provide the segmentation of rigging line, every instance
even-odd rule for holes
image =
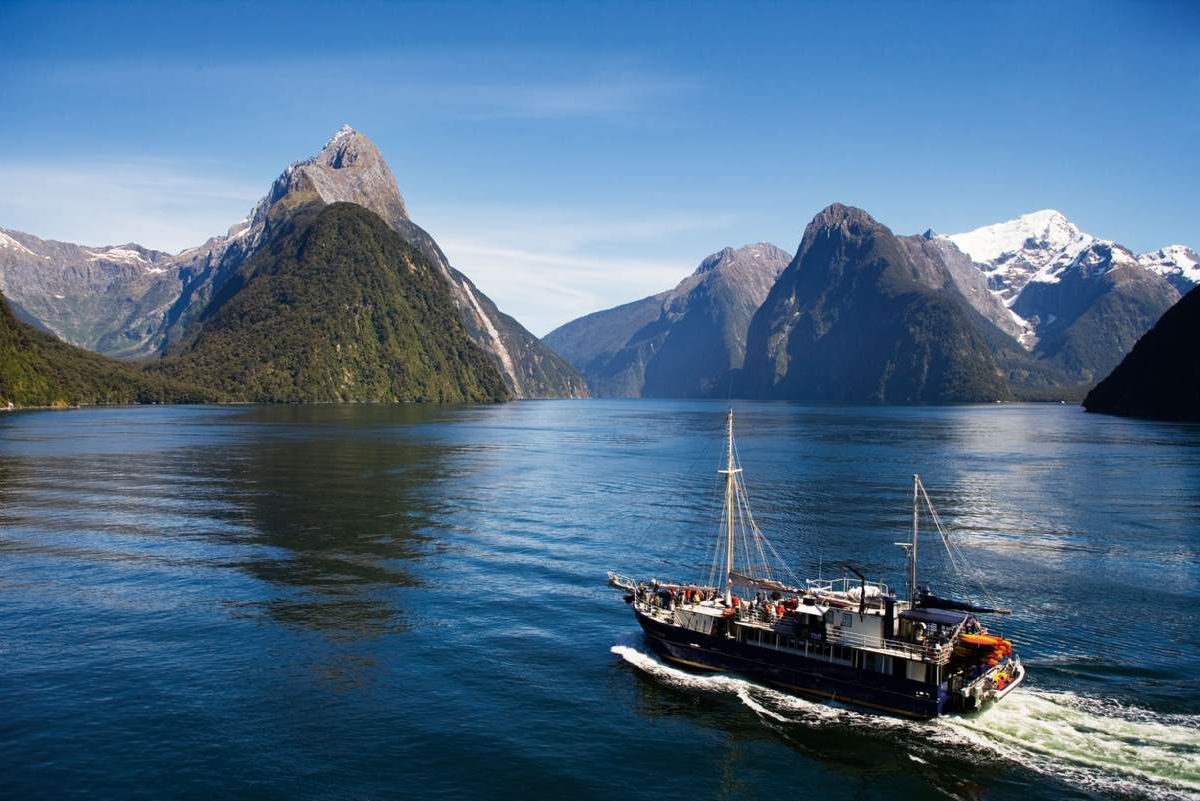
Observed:
[[[980,592],[982,599],[994,605],[991,593],[986,588],[976,571],[971,566],[970,561],[958,545],[947,533],[933,504],[922,482],[919,486],[924,500],[949,556],[952,567],[958,572],[959,576],[973,582]]]
[[[741,538],[746,570],[749,574],[753,574],[753,552],[750,546],[750,541],[747,535],[747,520],[744,495],[741,489],[739,478],[741,474],[735,472],[733,479],[734,502],[739,532]]]
[[[788,577],[794,585],[798,586],[802,583],[799,577],[791,568],[768,538],[762,534],[750,510],[749,494],[745,484],[744,473],[739,473],[738,476],[746,507],[746,512],[761,542],[766,545],[780,570],[780,578]],[[734,446],[735,459],[740,467],[740,454],[735,441]],[[764,554],[764,565],[767,560]]]
[[[745,554],[745,566],[747,575],[753,575],[752,554],[747,535],[747,528],[744,520],[739,513],[737,527],[739,529],[742,545],[742,549]]]
[[[770,551],[777,564],[781,569],[781,576],[789,576],[794,584],[799,585],[800,579],[783,558],[768,538],[761,534],[761,530],[754,519],[753,514],[749,509],[749,494],[745,487],[743,478],[743,490],[746,496],[747,508],[752,524],[759,535],[762,541]],[[765,555],[763,560],[766,561]]]
[[[739,499],[745,509],[745,515],[750,523],[750,531],[754,538],[755,551],[758,555],[758,562],[762,567],[763,575],[770,579],[774,579],[766,553],[762,548],[764,537],[754,518],[754,512],[750,512],[750,493],[746,492],[745,481],[739,481],[740,493]]]
[[[745,508],[746,515],[749,520],[755,548],[761,566],[766,578],[770,579],[774,578],[772,567],[763,546],[765,538],[761,531],[754,520],[749,504],[748,497],[743,496],[741,500]]]
[[[709,538],[712,543],[712,556],[708,581],[708,586],[719,587],[717,579],[719,571],[725,555],[725,539],[726,535],[723,510],[724,506],[722,498],[720,504],[722,512],[712,524],[715,535]],[[709,507],[716,509],[723,489],[724,481],[716,477],[722,466],[720,459],[722,455],[718,454],[716,469],[713,474],[712,487],[712,495],[709,502]]]
[[[731,477],[733,483],[734,501],[744,554],[745,575],[753,577],[756,571],[754,563],[755,549],[751,547],[751,543],[755,536],[755,528],[752,516],[749,511],[743,477],[745,472],[734,472]],[[742,471],[740,457],[737,452],[735,442],[732,467],[737,471]]]
[[[712,543],[712,555],[708,582],[708,586],[715,586],[720,563],[723,557],[725,532],[720,522],[712,523],[715,536],[709,536]],[[709,504],[710,508],[716,508],[718,498],[720,481],[714,479],[712,494]]]

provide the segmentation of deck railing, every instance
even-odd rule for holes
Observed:
[[[877,637],[872,637],[834,627],[827,631],[826,640],[834,643],[856,648],[866,648],[904,653],[907,657],[944,665],[949,661],[952,650],[950,644],[938,645],[925,645]]]
[[[920,644],[885,638],[869,636],[836,626],[826,626],[825,643],[854,648],[866,648],[904,654],[908,658],[917,659],[937,664],[946,664],[950,658],[953,647],[949,644]],[[749,622],[772,626],[778,619],[773,620],[757,609],[742,618],[743,622]]]

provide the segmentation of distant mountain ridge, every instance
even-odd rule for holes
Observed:
[[[695,271],[671,290],[574,320],[547,334],[543,341],[583,373],[593,394],[604,397],[703,397],[718,393],[730,370],[741,367],[744,358],[746,332],[751,318],[790,258],[788,253],[766,242],[735,249],[728,247],[704,259]]]
[[[66,341],[118,357],[145,356],[147,341],[151,340],[178,294],[177,268],[172,254],[150,250],[132,243],[118,246],[90,247],[43,239],[17,231],[0,229],[0,287],[20,318],[32,321]]]
[[[226,280],[273,235],[273,214],[311,202],[351,202],[373,211],[425,256],[450,286],[452,300],[468,333],[494,361],[513,395],[519,397],[580,397],[587,394],[585,382],[573,369],[512,318],[504,314],[465,277],[451,266],[433,238],[410,219],[394,177],[375,145],[362,134],[344,125],[314,157],[290,165],[244,219],[230,227],[226,233],[173,256],[130,245],[113,248],[89,248],[41,240],[7,229],[0,234],[0,289],[8,292],[17,310],[63,338],[87,348],[123,357],[142,357],[176,351]]]
[[[577,319],[548,334],[544,340],[585,375],[595,395],[623,397],[741,395],[786,399],[859,402],[931,402],[1009,399],[1078,399],[1116,364],[1179,296],[1175,285],[1185,286],[1200,270],[1190,249],[1175,245],[1139,257],[1115,243],[1086,234],[1057,211],[1046,210],[958,235],[897,236],[860,209],[834,203],[812,219],[794,259],[782,270],[786,254],[773,246],[775,284],[763,280],[754,292],[742,292],[739,321],[745,336],[732,338],[733,347],[715,347],[713,314],[693,313],[705,271],[736,251],[717,253],[675,289]],[[694,342],[691,348],[666,347],[668,343]],[[743,360],[727,356],[742,351]]]

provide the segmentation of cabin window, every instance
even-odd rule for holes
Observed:
[[[844,627],[853,627],[853,614],[842,614],[842,621],[841,625]]]

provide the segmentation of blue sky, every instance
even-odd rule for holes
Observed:
[[[71,4],[0,2],[0,226],[91,245],[131,241],[171,251],[198,243],[240,219],[287,163],[311,155],[344,122],[362,130],[380,146],[397,176],[413,217],[435,235],[460,269],[538,335],[575,316],[670,287],[721,246],[767,240],[794,251],[809,218],[833,200],[861,206],[898,232],[961,231],[1046,207],[1059,209],[1084,229],[1141,251],[1176,242],[1200,247],[1200,5],[1156,3],[509,3]]]

